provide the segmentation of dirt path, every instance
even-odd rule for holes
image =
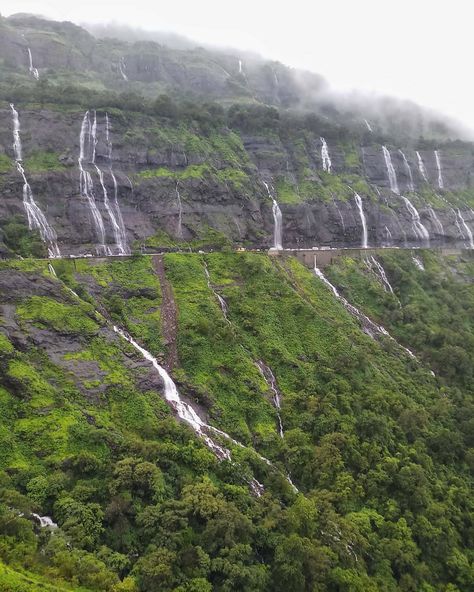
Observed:
[[[178,364],[177,339],[177,309],[173,294],[172,288],[166,277],[163,256],[157,255],[153,257],[153,266],[159,280],[161,288],[162,296],[161,317],[162,331],[166,354],[165,359],[165,367],[167,371],[172,371]]]

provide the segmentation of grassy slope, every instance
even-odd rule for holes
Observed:
[[[457,423],[456,391],[438,381],[391,342],[376,343],[367,337],[322,283],[293,259],[278,264],[264,255],[219,253],[208,255],[166,255],[165,264],[179,310],[178,344],[181,367],[174,372],[182,391],[209,407],[211,421],[271,459],[283,471],[289,471],[309,503],[316,499],[321,514],[314,524],[307,516],[310,534],[338,555],[331,577],[335,580],[370,577],[372,584],[391,591],[402,571],[415,582],[465,581],[461,567],[456,567],[469,537],[466,509],[469,504],[468,458],[461,442],[465,435]],[[3,482],[2,501],[53,516],[69,536],[73,536],[56,503],[66,495],[107,507],[113,467],[126,455],[142,454],[161,470],[164,487],[159,495],[171,501],[198,475],[208,474],[220,490],[243,500],[248,494],[239,477],[253,469],[268,489],[270,499],[282,499],[289,512],[298,512],[285,480],[245,451],[234,451],[239,465],[231,471],[220,465],[187,428],[178,426],[156,391],[143,392],[136,386],[141,372],[122,365],[122,352],[135,356],[125,344],[105,338],[102,321],[93,311],[98,308],[124,327],[157,356],[164,350],[160,335],[161,290],[148,256],[115,262],[67,261],[56,263],[58,294],[63,280],[82,296],[82,301],[27,297],[17,305],[17,314],[27,334],[31,323],[57,333],[77,336],[83,346],[69,358],[97,363],[103,373],[104,392],[97,398],[85,396],[71,376],[33,347],[19,352],[5,339],[0,344],[5,387],[0,395],[4,449],[1,468],[11,476]],[[399,310],[396,301],[348,260],[330,272],[344,284],[350,297],[375,317],[387,321]],[[145,553],[137,524],[129,517],[127,530],[108,517],[100,542],[120,551]],[[283,440],[278,436],[275,410],[270,403],[268,389],[253,362],[261,358],[272,368],[282,395]],[[439,298],[436,281],[450,270],[440,259],[425,254],[425,264],[432,267],[431,280],[424,276],[426,298]],[[345,550],[325,533],[331,532],[335,520],[364,560],[352,565]],[[213,286],[226,298],[231,326],[226,323],[214,294],[207,286],[203,260],[207,261]],[[283,518],[266,524],[276,541],[294,531]],[[472,289],[461,282],[456,284],[458,307],[469,306]],[[45,262],[2,263],[22,269],[26,273],[46,271]],[[39,498],[30,482],[41,475],[48,476],[48,494]],[[405,281],[403,299],[416,298],[421,286]],[[407,327],[392,321],[389,327],[402,342]],[[391,264],[405,270],[410,263],[397,252]],[[257,546],[270,563],[274,552],[261,542]],[[442,444],[447,432],[456,444],[447,450]],[[241,508],[264,507],[249,498]],[[152,502],[140,498],[133,503],[143,509]],[[456,554],[447,568],[445,558],[456,548]],[[422,328],[419,324],[409,330],[417,337]],[[65,575],[56,565],[52,578]],[[461,318],[467,336],[469,316]],[[33,553],[30,564],[38,569]],[[383,260],[391,278],[389,261]],[[13,565],[20,560],[9,555]]]

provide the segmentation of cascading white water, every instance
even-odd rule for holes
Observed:
[[[122,77],[125,81],[128,81],[128,78],[126,74],[126,65],[124,57],[120,57],[119,62],[119,70]]]
[[[413,192],[415,191],[412,172],[410,166],[406,157],[404,153],[400,148],[399,152],[402,157],[407,173],[408,179],[409,179],[407,184],[409,192]]]
[[[368,247],[368,235],[366,219],[363,208],[362,198],[354,191],[354,197],[358,208],[363,230],[362,235],[362,242],[361,247],[365,249]]]
[[[392,162],[390,153],[386,146],[382,146],[383,153],[385,162],[391,191],[397,195],[400,194],[396,175]]]
[[[323,171],[330,173],[331,171],[332,163],[330,158],[327,144],[325,138],[321,137],[320,136],[321,146],[321,154]]]
[[[93,145],[91,140],[92,132],[92,128],[90,120],[89,111],[86,111],[82,122],[80,134],[80,154],[78,159],[78,163],[80,172],[80,193],[82,197],[86,198],[92,217],[101,250],[103,254],[110,254],[110,251],[105,244],[105,229],[102,217],[96,205],[93,190],[93,182],[89,171],[85,170],[83,166],[83,161],[92,153],[95,157],[95,144]],[[87,142],[87,155],[86,152],[86,140]]]
[[[29,47],[27,49],[29,57],[29,73],[37,80],[39,80],[39,74],[38,69],[33,66],[33,62],[31,50]]]
[[[364,119],[365,124],[369,132],[373,133],[373,130],[370,124],[367,119]]]
[[[228,309],[227,304],[225,300],[214,288],[212,284],[208,268],[206,261],[204,261],[204,267],[208,288],[211,290],[218,301],[222,312],[226,322],[230,324],[228,317]]]
[[[420,154],[417,150],[416,152],[417,159],[418,161],[418,165],[419,171],[423,178],[426,183],[429,183],[427,176],[426,169],[424,165],[424,163]]]
[[[115,241],[118,252],[121,256],[127,254],[126,244],[123,244],[124,232],[118,222],[115,214],[111,206],[108,197],[108,193],[104,181],[104,175],[100,168],[94,164],[94,166],[98,174],[103,194],[104,202],[104,206],[108,214],[112,227]],[[114,183],[116,207],[119,210],[117,198],[117,183],[115,177],[112,172],[111,173]]]
[[[31,513],[31,517],[32,515],[39,523],[41,528],[45,528],[56,529],[58,526],[50,517],[46,516],[41,516],[35,513]]]
[[[278,204],[271,192],[268,184],[263,181],[263,183],[267,191],[268,195],[272,200],[273,204],[272,209],[274,221],[274,244],[273,249],[278,250],[283,250],[282,241],[282,214]]]
[[[467,237],[469,242],[469,247],[470,249],[474,249],[474,241],[473,234],[471,230],[467,224],[459,208],[457,211],[457,216],[458,216],[461,223],[466,232]]]
[[[372,255],[371,255],[368,261],[369,265],[373,270],[372,265],[375,267],[377,275],[378,275],[381,281],[385,291],[389,291],[390,293],[394,294],[393,289],[387,277],[384,269],[381,263]]]
[[[20,134],[20,127],[19,116],[14,106],[14,104],[10,103],[10,107],[12,112],[13,124],[13,145],[15,161],[22,161],[22,148]]]
[[[128,245],[125,227],[119,203],[118,198],[118,184],[115,176],[111,168],[110,171],[110,175],[111,175],[114,187],[114,204],[116,212],[116,218],[119,228],[120,242],[124,254],[130,254],[130,249]]]
[[[95,109],[94,112],[94,118],[92,124],[90,128],[89,140],[92,147],[92,153],[91,164],[95,164],[96,153],[97,139],[97,113]]]
[[[412,259],[414,263],[418,270],[423,271],[425,271],[425,267],[424,267],[423,263],[420,258],[413,256]]]
[[[401,196],[404,201],[407,208],[412,218],[412,224],[416,237],[422,241],[429,243],[430,237],[429,233],[426,227],[422,223],[418,212],[408,198]]]
[[[105,118],[106,126],[105,124],[106,137],[106,141],[108,152],[108,157],[109,161],[113,161],[112,160],[112,143],[110,139],[110,124],[109,119],[107,111],[105,114]],[[111,166],[113,164],[110,162]]]
[[[23,205],[27,214],[28,226],[30,230],[35,229],[39,231],[42,240],[47,246],[49,258],[56,258],[61,256],[57,241],[57,236],[55,230],[48,222],[42,210],[35,201],[33,193],[26,176],[22,163],[22,147],[20,133],[20,126],[19,115],[13,104],[10,104],[13,122],[13,145],[16,167],[23,180],[23,189],[22,193],[23,199]]]
[[[238,447],[245,448],[243,444],[234,439],[227,433],[204,422],[198,415],[191,406],[183,401],[175,384],[165,369],[161,366],[153,355],[142,347],[127,333],[118,327],[114,325],[113,330],[136,349],[140,352],[143,357],[151,363],[160,376],[163,381],[165,398],[168,402],[175,410],[179,418],[186,422],[214,453],[221,460],[227,460],[231,461],[231,454],[228,449],[217,444],[208,434],[209,431],[218,434],[231,442]],[[248,481],[251,488],[256,496],[261,496],[264,490],[264,486],[254,478]],[[256,453],[259,458],[269,466],[273,467],[272,463],[260,454]],[[289,481],[295,491],[298,491],[294,485]]]
[[[277,414],[279,425],[279,434],[282,439],[284,435],[282,420],[280,414],[281,406],[281,400],[280,393],[277,386],[276,379],[270,367],[265,364],[262,360],[257,360],[256,365],[265,381],[269,387],[273,394],[272,397],[274,406],[277,410]]]
[[[183,238],[182,223],[182,217],[183,215],[181,198],[178,186],[179,186],[179,182],[178,180],[176,181],[175,190],[176,198],[178,210],[178,218],[177,233],[177,237],[181,239]]]
[[[438,173],[438,185],[439,189],[444,189],[444,184],[442,175],[442,171],[440,157],[439,153],[436,149],[434,152]]]
[[[442,224],[433,208],[431,206],[427,208],[433,221],[433,224],[436,230],[436,233],[441,236],[444,236],[444,229]]]
[[[240,59],[238,60],[239,74],[242,74],[242,60]]]
[[[333,284],[329,281],[323,273],[317,266],[316,255],[314,258],[314,274],[331,290],[333,294],[341,303],[351,315],[358,319],[362,326],[365,333],[374,338],[375,334],[383,335],[395,343],[412,358],[416,359],[415,355],[407,348],[398,343],[388,332],[383,326],[377,324],[354,306],[348,302],[346,298],[340,294]]]

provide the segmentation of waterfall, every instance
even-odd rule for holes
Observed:
[[[115,241],[120,254],[130,254],[130,249],[127,242],[127,236],[118,198],[118,184],[112,169],[112,142],[110,136],[110,122],[107,112],[105,116],[106,125],[105,129],[106,133],[106,141],[108,148],[108,156],[110,163],[110,167],[109,171],[113,182],[114,190],[114,206],[116,215],[114,217],[112,211],[108,210],[114,230]],[[104,192],[104,198],[106,193],[104,189],[102,177],[101,180]],[[101,173],[99,173],[99,177],[101,177]]]
[[[120,255],[126,254],[126,244],[124,244],[123,240],[125,232],[124,231],[119,224],[109,202],[107,190],[105,186],[103,173],[95,163],[94,166],[98,174],[103,194],[104,201],[104,205],[110,219],[114,235],[115,243]],[[111,171],[112,178],[113,177],[115,193],[115,199],[118,210],[117,191],[117,183],[115,177]],[[122,224],[123,226],[123,219]]]
[[[380,279],[385,291],[389,291],[390,293],[394,294],[393,289],[387,277],[384,269],[381,263],[372,255],[371,255],[367,262],[369,266],[372,271],[375,266],[376,274]]]
[[[210,276],[206,261],[204,261],[204,268],[207,281],[208,288],[212,291],[219,303],[222,312],[225,319],[228,324],[230,324],[228,317],[228,309],[227,304],[223,297],[216,291],[212,285]]]
[[[386,237],[387,243],[387,244],[391,244],[392,242],[392,234],[388,226],[385,226],[384,229]]]
[[[344,296],[340,295],[335,286],[331,283],[317,266],[315,255],[314,260],[314,274],[330,289],[337,300],[339,300],[346,310],[353,316],[359,320],[365,333],[374,339],[376,334],[385,336],[398,345],[402,349],[412,358],[417,359],[411,351],[400,344],[389,334],[383,326],[377,324],[354,306],[348,302]]]
[[[423,263],[420,258],[413,256],[412,259],[414,263],[418,270],[423,271],[425,271],[425,267],[424,267]]]
[[[444,184],[442,174],[441,163],[439,153],[436,149],[434,152],[438,173],[438,185],[439,189],[444,189]]]
[[[119,62],[119,70],[122,77],[125,81],[128,81],[128,78],[126,74],[126,68],[125,59],[124,57],[120,57]]]
[[[31,513],[31,517],[32,516],[40,523],[40,527],[43,528],[47,528],[56,529],[58,526],[50,517],[46,516],[41,516],[35,513]]]
[[[94,117],[92,125],[90,129],[89,140],[92,146],[92,157],[91,161],[94,165],[95,163],[96,154],[97,138],[97,113],[95,109],[94,112]]]
[[[412,173],[411,168],[404,153],[400,148],[399,152],[402,157],[407,173],[409,181],[407,185],[408,187],[408,191],[413,192],[415,191]]]
[[[175,189],[178,211],[178,217],[177,234],[178,238],[182,239],[183,237],[182,226],[182,205],[180,193],[178,188],[179,182],[177,179]]]
[[[343,230],[344,235],[345,233],[345,224],[344,220],[343,215],[336,201],[333,199],[334,204],[337,211],[339,215],[341,222]]]
[[[373,130],[367,119],[364,119],[365,124],[367,128],[370,133],[373,133]]]
[[[433,208],[431,206],[427,208],[433,221],[434,226],[436,230],[436,233],[442,236],[444,236],[444,229],[441,222]]]
[[[469,242],[469,247],[470,249],[474,249],[474,242],[473,235],[471,230],[465,221],[464,217],[463,217],[461,212],[459,208],[457,211],[457,217],[458,215],[460,221],[466,232],[467,237]],[[463,237],[464,239],[464,234]]]
[[[242,60],[240,59],[238,60],[239,74],[242,74]]]
[[[281,416],[280,414],[281,406],[281,400],[280,393],[277,386],[276,379],[270,367],[265,364],[262,360],[257,360],[256,365],[265,381],[269,387],[273,394],[272,396],[273,404],[277,410],[277,414],[279,426],[279,434],[282,439],[284,434]]]
[[[384,146],[382,146],[383,153],[387,171],[391,191],[397,195],[400,193],[399,191],[396,174],[392,162],[390,153],[388,149]]]
[[[13,146],[15,158],[16,162],[22,161],[22,148],[20,134],[20,125],[18,112],[15,109],[13,104],[11,102],[10,107],[12,112],[13,124]]]
[[[330,173],[332,164],[329,154],[328,147],[326,141],[323,137],[320,137],[321,145],[322,143],[321,150],[321,155],[322,161],[323,171]]]
[[[22,165],[22,147],[20,133],[20,126],[19,115],[13,104],[10,104],[13,122],[13,145],[16,167],[23,180],[23,189],[22,193],[23,199],[23,205],[27,214],[28,226],[30,230],[35,229],[39,231],[42,241],[47,244],[48,254],[50,258],[60,257],[61,255],[57,242],[57,236],[55,230],[48,222],[43,212],[34,199],[34,195],[26,177],[24,169]]]
[[[368,247],[368,233],[367,229],[366,218],[363,209],[363,205],[361,197],[356,193],[354,193],[354,197],[358,208],[363,230],[362,235],[362,242],[361,247],[365,249]]]
[[[80,175],[80,193],[82,197],[86,198],[92,217],[96,232],[103,254],[110,254],[110,251],[105,244],[105,229],[101,215],[96,205],[93,190],[93,182],[90,173],[83,168],[83,162],[86,157],[86,137],[87,135],[88,148],[87,155],[89,155],[92,145],[91,139],[92,133],[92,129],[89,115],[89,111],[86,111],[82,122],[80,134],[80,154],[78,160]],[[92,151],[95,156],[95,144]]]
[[[240,448],[245,448],[243,444],[234,439],[227,433],[204,422],[198,415],[191,406],[183,401],[175,384],[165,369],[161,366],[153,355],[142,347],[127,333],[118,327],[114,325],[112,330],[133,346],[147,360],[151,363],[162,379],[164,384],[164,394],[167,401],[176,412],[179,418],[186,422],[205,443],[216,456],[220,460],[227,460],[231,461],[231,454],[228,449],[217,444],[208,434],[208,432],[213,432],[225,438]],[[253,478],[248,483],[256,496],[261,496],[264,490],[263,485]],[[256,452],[259,459],[269,466],[273,467],[272,463],[267,459]],[[293,486],[295,492],[299,491],[294,486],[289,479],[289,483]]]
[[[417,150],[416,152],[417,159],[418,161],[418,165],[419,171],[423,178],[426,183],[429,183],[427,176],[426,169],[423,162],[422,158],[419,152]]]
[[[422,223],[418,212],[408,198],[401,196],[404,201],[407,208],[412,218],[412,223],[413,227],[416,237],[421,240],[429,243],[430,237],[429,233],[426,227]]]
[[[29,73],[37,80],[39,80],[39,74],[38,69],[33,66],[33,62],[31,50],[29,47],[27,48],[29,59]]]
[[[267,191],[268,195],[272,200],[273,204],[272,209],[274,221],[274,244],[273,249],[278,250],[283,250],[282,241],[282,214],[278,204],[276,200],[273,196],[270,191],[269,185],[263,181],[263,183]]]

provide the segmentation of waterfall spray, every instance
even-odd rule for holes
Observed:
[[[397,195],[400,193],[399,190],[395,170],[392,163],[391,156],[389,150],[384,146],[382,146],[383,153],[385,162],[391,191]]]

